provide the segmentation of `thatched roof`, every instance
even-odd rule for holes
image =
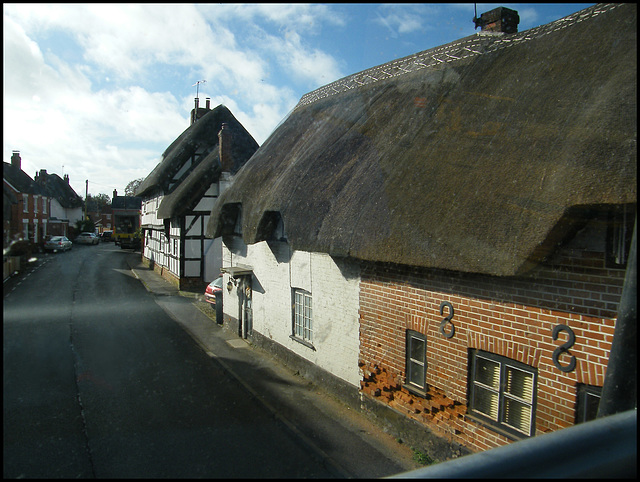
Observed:
[[[269,238],[268,221],[280,214],[288,241],[294,249],[365,260],[507,276],[524,271],[546,253],[544,248],[576,206],[636,203],[636,134],[637,9],[633,3],[593,7],[547,25],[511,35],[476,35],[347,77],[304,96],[299,104],[238,173],[232,186],[221,196],[213,211],[206,235],[213,237],[228,233],[237,207],[241,205],[243,238],[247,245]]]
[[[258,144],[225,105],[220,105],[205,114],[184,131],[165,151],[160,162],[138,187],[135,194],[142,197],[158,193],[165,195],[158,214],[162,213],[162,217],[172,217],[186,210],[193,200],[202,196],[211,183],[217,180],[219,172],[218,134],[223,123],[227,123],[232,135],[232,156],[234,163],[232,171],[234,173],[245,163],[258,148]],[[205,172],[202,166],[198,169],[200,176],[191,175],[203,162],[213,169]],[[195,164],[185,167],[186,163],[197,153]],[[174,176],[182,171],[178,182],[174,182]]]
[[[84,203],[83,199],[78,195],[70,185],[66,176],[65,179],[60,178],[57,174],[48,174],[46,170],[42,170],[38,173],[36,173],[36,178],[35,182],[50,196],[56,199],[63,208],[69,209],[82,207]]]

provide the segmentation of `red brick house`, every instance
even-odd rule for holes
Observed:
[[[359,386],[343,385],[342,395],[358,389],[362,405],[371,411],[384,407],[405,415],[409,423],[476,452],[593,419],[607,369],[637,207],[637,7],[632,4],[594,5],[561,20],[519,33],[484,32],[346,77],[308,94],[245,165],[212,209],[207,236],[223,236],[227,262],[244,264],[226,269],[250,276],[253,290],[253,341],[271,347],[278,323],[295,327],[296,306],[291,302],[293,316],[258,325],[256,313],[264,310],[279,277],[291,279],[291,270],[281,268],[299,253],[323,253],[336,262],[336,287],[342,278],[359,279],[357,320],[337,319],[333,323],[359,323]],[[317,325],[322,309],[333,309],[340,294],[314,288],[329,285],[308,262],[304,297],[310,299],[304,321],[311,334],[333,327]],[[322,359],[325,347],[311,346],[315,359]],[[314,359],[300,356],[301,365]]]
[[[47,191],[37,184],[22,170],[20,152],[13,151],[10,163],[3,163],[3,183],[6,190],[14,195],[17,203],[11,205],[11,211],[9,225],[9,232],[4,234],[5,243],[20,239],[28,241],[32,245],[41,245],[48,233],[48,221],[50,214],[50,205],[51,199]]]

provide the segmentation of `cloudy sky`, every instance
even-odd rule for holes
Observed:
[[[10,162],[12,150],[20,150],[23,170],[33,178],[41,168],[61,176],[69,174],[72,188],[84,198],[86,179],[90,195],[104,193],[111,197],[114,189],[123,195],[125,186],[132,180],[148,176],[169,144],[189,126],[189,117],[197,90],[202,103],[210,96],[212,107],[224,103],[261,145],[304,94],[347,75],[474,34],[474,4],[212,4],[208,5],[94,4],[3,4],[3,122],[3,162]],[[478,15],[501,5],[519,12],[519,32],[561,18],[594,4],[477,4]]]

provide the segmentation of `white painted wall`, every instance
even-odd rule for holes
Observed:
[[[330,256],[322,253],[290,252],[288,244],[262,242],[246,247],[237,237],[235,242],[241,244],[241,249],[234,249],[233,253],[223,244],[223,266],[250,266],[253,270],[252,288],[253,330],[274,341],[325,370],[358,387],[361,375],[358,366],[359,344],[359,271],[356,265],[337,262]],[[291,339],[293,320],[292,309],[294,288],[301,288],[311,293],[313,316],[313,349]],[[239,320],[237,292],[235,288],[229,293],[226,288],[230,275],[224,274],[223,307],[225,314]]]

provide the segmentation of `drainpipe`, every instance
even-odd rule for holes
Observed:
[[[637,408],[637,254],[637,213],[636,216],[623,288],[618,313],[611,350],[597,415],[598,418]]]

